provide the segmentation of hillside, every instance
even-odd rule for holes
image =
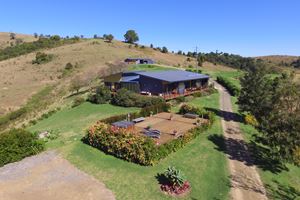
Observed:
[[[291,63],[299,58],[298,56],[281,55],[270,55],[266,56],[260,56],[255,58],[261,59],[265,61],[280,65],[283,63],[291,64]]]
[[[43,52],[53,55],[53,60],[48,63],[37,65],[32,63],[32,61],[35,57],[35,53],[32,53],[6,60],[0,62],[0,88],[1,92],[0,101],[0,113],[4,113],[10,110],[15,110],[26,102],[30,96],[39,91],[47,85],[58,83],[58,85],[67,87],[69,80],[78,74],[87,74],[90,76],[97,76],[98,74],[109,73],[113,71],[109,66],[128,57],[150,57],[160,64],[187,66],[193,62],[186,62],[186,57],[169,53],[165,54],[147,47],[145,48],[137,47],[118,41],[114,41],[111,43],[107,43],[100,39],[84,39],[77,43],[69,45],[66,45],[51,49],[43,50]],[[65,65],[69,62],[79,66],[75,71],[66,77],[62,77]]]
[[[0,49],[2,49],[11,45],[11,41],[14,45],[16,41],[17,40],[11,40],[10,37],[10,33],[6,32],[0,32]],[[33,35],[23,34],[16,33],[16,39],[20,39],[24,42],[31,42],[37,40]]]

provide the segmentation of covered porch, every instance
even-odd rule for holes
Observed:
[[[208,84],[208,80],[204,80],[192,80],[181,82],[167,83],[169,82],[163,82],[163,93],[159,94],[159,96],[160,96],[167,100],[176,98],[182,96],[188,96],[200,91],[204,90],[207,86]]]

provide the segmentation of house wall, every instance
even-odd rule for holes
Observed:
[[[160,94],[158,93],[163,93],[163,85],[161,80],[156,79],[144,76],[141,75],[139,81],[140,85],[140,89],[141,91],[150,92],[155,95]]]

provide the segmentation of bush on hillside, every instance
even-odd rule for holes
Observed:
[[[97,104],[102,104],[110,102],[111,98],[112,98],[111,93],[111,92],[108,88],[103,85],[96,87],[95,91],[89,95],[88,100],[89,102]]]
[[[8,163],[15,162],[20,160],[28,156],[34,155],[40,152],[44,149],[44,143],[38,140],[37,136],[29,132],[22,129],[13,129],[9,131],[1,134],[0,135],[0,167]]]
[[[226,78],[221,76],[218,76],[217,78],[217,82],[226,88],[232,96],[238,96],[240,92],[240,89],[234,84]]]
[[[112,103],[113,104],[118,106],[129,107],[143,107],[150,106],[161,103],[165,102],[163,98],[157,97],[143,96],[135,93],[124,88],[121,88],[123,89],[118,90],[114,96],[113,94]]]
[[[14,46],[8,47],[4,49],[0,50],[0,61],[3,60],[15,57],[29,53],[39,50],[47,48],[52,48],[60,46],[66,44],[70,44],[74,43],[78,41],[76,38],[64,39],[57,40],[57,38],[55,37],[51,39],[51,38],[40,37],[37,41],[31,42],[27,42]]]
[[[38,52],[37,51],[35,60],[32,60],[32,64],[43,64],[49,62],[53,59],[53,55],[44,53],[42,52]]]

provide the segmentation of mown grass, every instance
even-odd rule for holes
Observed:
[[[268,193],[268,196],[270,199],[283,200],[281,199],[290,200],[300,199],[300,167],[295,166],[290,164],[286,164],[286,169],[273,171],[274,170],[266,168],[263,164],[257,166],[259,170],[259,173],[263,182]],[[242,123],[240,123],[240,129],[244,135],[244,139],[248,142],[255,142],[254,135],[259,134],[257,130],[253,126]],[[232,97],[233,108],[234,112],[238,113],[238,105],[236,104],[237,100],[237,97]],[[264,161],[267,162],[269,161]]]
[[[77,140],[81,139],[89,125],[100,119],[102,119],[113,115],[129,113],[130,112],[138,111],[138,108],[129,108],[119,107],[108,104],[97,105],[86,102],[74,108],[66,108],[62,110],[55,113],[48,118],[38,122],[37,124],[28,128],[28,130],[33,132],[48,131],[52,131],[60,136],[56,139],[47,143],[47,148],[55,147],[59,147]]]
[[[202,74],[203,73],[209,74],[213,79],[216,79],[217,76],[221,76],[227,79],[239,88],[240,88],[240,83],[239,78],[243,75],[243,71],[238,70],[224,71],[209,71],[203,70]]]
[[[182,170],[191,183],[192,189],[191,194],[181,199],[227,199],[229,190],[229,181],[227,169],[227,163],[224,154],[218,151],[216,146],[207,137],[212,134],[222,134],[221,124],[219,119],[214,123],[213,127],[195,139],[182,149],[170,155],[155,166],[147,167],[127,162],[104,153],[78,140],[85,134],[85,130],[89,124],[98,119],[107,117],[112,115],[129,112],[133,110],[109,105],[93,105],[85,103],[76,108],[68,109],[60,111],[30,128],[32,131],[48,129],[52,129],[59,130],[61,134],[57,140],[61,142],[51,146],[52,148],[56,147],[67,159],[77,167],[105,183],[108,188],[112,190],[118,199],[126,200],[145,199],[174,199],[160,192],[158,181],[156,177],[158,173],[162,173],[169,165],[173,165]],[[204,97],[195,99],[193,103],[197,105],[219,108],[219,95],[215,94],[211,97]]]

